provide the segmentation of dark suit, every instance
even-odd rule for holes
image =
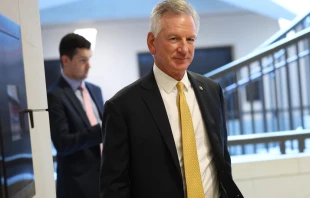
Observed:
[[[99,190],[100,154],[100,148],[99,144],[102,142],[101,129],[100,125],[91,126],[83,107],[69,84],[61,77],[57,83],[48,90],[48,103],[50,123],[51,137],[54,145],[57,151],[57,198],[99,198]],[[90,83],[84,82],[97,108],[100,116],[103,112],[103,100],[100,88]]]
[[[105,109],[103,118],[103,122],[105,126],[103,130],[104,138],[102,165],[100,177],[101,198],[184,198],[183,186],[181,172],[174,140],[168,118],[162,98],[153,73],[151,71],[149,74],[123,89],[112,98],[105,103]],[[188,71],[188,77],[193,87],[209,137],[214,157],[215,166],[218,172],[218,179],[220,183],[220,191],[223,197],[243,197],[234,182],[231,175],[231,163],[229,154],[227,148],[227,133],[224,113],[224,109],[222,91],[218,84],[200,75]],[[200,85],[204,90],[199,89]]]

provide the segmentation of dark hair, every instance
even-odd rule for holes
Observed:
[[[79,35],[74,33],[69,33],[62,38],[60,42],[59,49],[60,57],[62,57],[64,55],[68,56],[71,60],[76,53],[77,48],[83,48],[90,49],[91,45],[91,43],[82,36]]]

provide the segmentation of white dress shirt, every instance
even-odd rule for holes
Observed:
[[[205,198],[217,198],[220,196],[219,191],[219,185],[217,179],[217,172],[214,164],[213,155],[210,144],[205,125],[203,121],[202,117],[196,97],[193,89],[187,75],[186,71],[182,80],[180,81],[184,83],[184,90],[187,102],[192,116],[194,129],[196,140],[197,151],[200,168],[200,171],[204,190]],[[153,69],[155,78],[161,94],[169,120],[175,143],[182,174],[184,189],[185,190],[184,166],[183,161],[183,154],[181,138],[181,129],[180,125],[179,112],[177,104],[178,96],[178,92],[176,86],[178,81],[169,76],[162,71],[155,65],[154,65]]]

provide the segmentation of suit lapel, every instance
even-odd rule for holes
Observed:
[[[87,116],[83,108],[83,107],[73,91],[69,84],[62,78],[60,80],[60,85],[63,89],[64,92],[66,96],[67,97],[74,108],[78,113],[81,117],[81,118],[86,125],[90,126],[90,124],[88,120]]]
[[[144,77],[141,87],[141,94],[144,101],[154,119],[161,134],[170,152],[173,159],[175,165],[179,172],[181,177],[181,171],[177,154],[176,148],[169,121],[162,98],[155,79],[154,75],[152,71]],[[218,111],[213,109],[216,108],[214,102],[214,97],[210,94],[208,85],[199,80],[190,72],[188,72],[188,77],[193,87],[200,109],[203,120],[206,126],[207,132],[213,151],[221,155],[224,155],[222,149],[223,147],[220,134],[219,132],[212,112],[216,112]]]
[[[181,177],[181,171],[180,167],[177,153],[176,148],[169,121],[161,95],[154,76],[153,71],[152,71],[144,77],[141,88],[141,94],[144,101],[154,119],[159,130],[168,148],[173,159],[175,165]]]
[[[216,108],[216,104],[213,104],[214,97],[212,96],[208,90],[210,90],[207,84],[200,81],[190,72],[188,72],[188,77],[194,90],[198,104],[199,104],[200,109],[203,120],[206,126],[207,132],[212,148],[215,152],[219,152],[223,155],[223,151],[222,149],[223,147],[220,134],[217,130],[219,130],[216,124],[215,119],[212,112],[216,112],[218,111],[212,109]]]

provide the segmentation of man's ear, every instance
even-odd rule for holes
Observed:
[[[156,49],[154,44],[155,42],[155,37],[153,33],[151,32],[149,32],[147,38],[147,43],[149,50],[152,55],[155,55],[156,53]]]
[[[63,55],[62,57],[61,55],[61,61],[63,65],[66,65],[70,60],[70,59],[67,55]]]

